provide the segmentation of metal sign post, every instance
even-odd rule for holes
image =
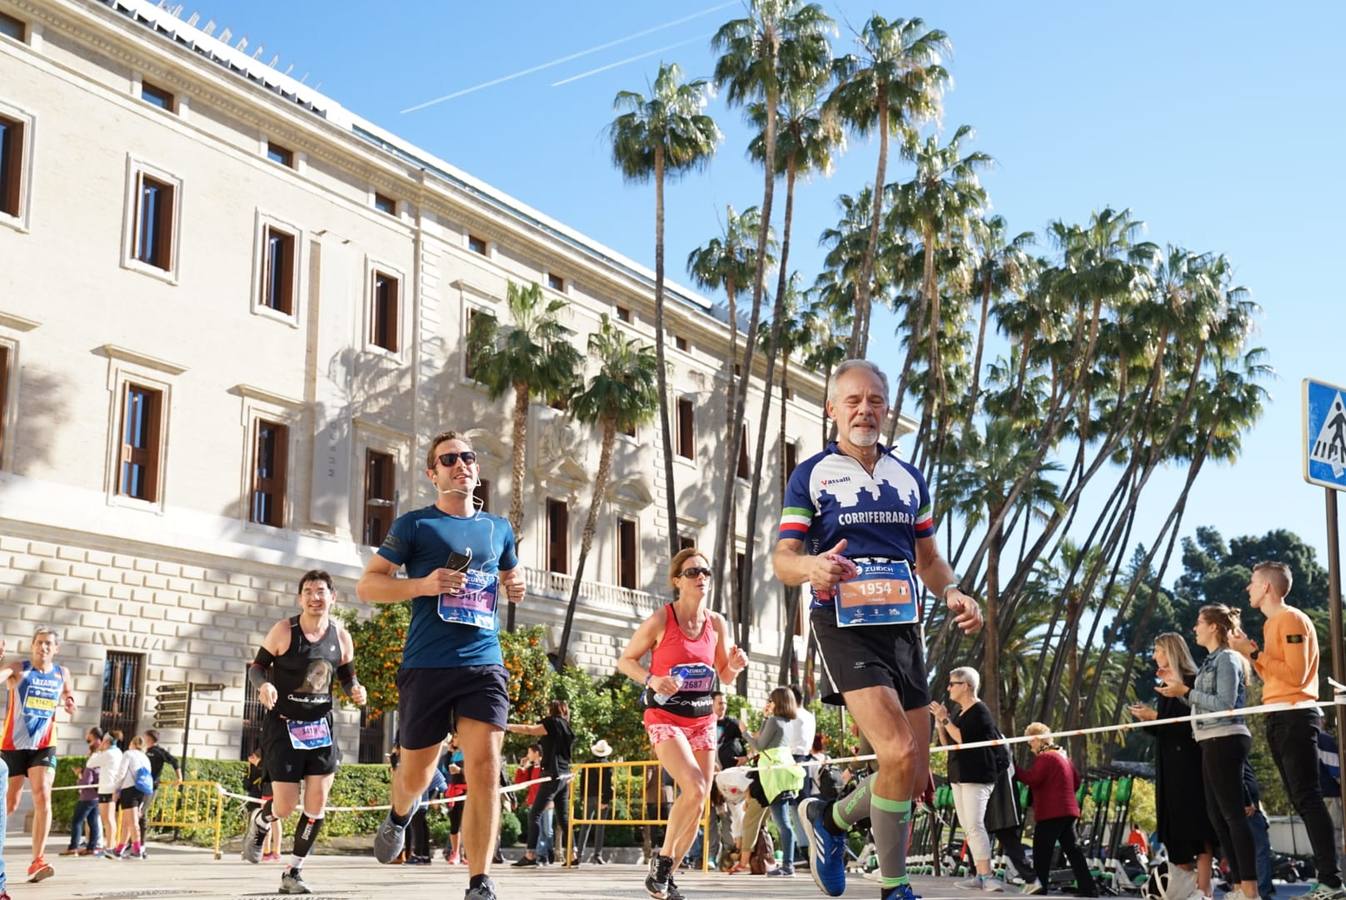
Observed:
[[[1307,482],[1325,487],[1329,590],[1329,627],[1333,678],[1339,683],[1346,683],[1346,658],[1343,654],[1343,637],[1337,491],[1346,490],[1346,388],[1305,378],[1303,382],[1303,419],[1304,477]],[[1339,765],[1346,748],[1346,710],[1339,704],[1335,706]],[[1339,770],[1338,776],[1341,800],[1346,809],[1346,773]]]
[[[154,723],[156,728],[183,728],[183,747],[179,773],[182,780],[187,780],[187,764],[190,742],[190,728],[193,696],[199,692],[211,692],[223,690],[225,685],[218,683],[202,683],[183,682],[162,684],[156,688],[156,706],[154,712]]]

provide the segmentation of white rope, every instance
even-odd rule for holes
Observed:
[[[548,777],[534,779],[500,788],[498,793],[502,795],[522,791],[535,785],[547,783],[556,780],[569,780],[574,777],[570,772],[556,778]],[[391,804],[369,806],[325,806],[325,812],[367,812],[391,810]],[[225,797],[242,801],[246,804],[262,804],[262,799],[227,791],[221,786],[218,792]],[[452,805],[466,801],[465,793],[449,798],[443,798],[422,802],[422,806]]]

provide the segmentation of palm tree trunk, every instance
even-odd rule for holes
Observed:
[[[983,694],[981,698],[986,704],[994,721],[1000,721],[1000,689],[998,623],[999,587],[998,571],[1001,548],[1001,536],[998,532],[992,536],[987,557],[987,573],[985,595],[986,614],[983,631],[985,635],[981,670]]]
[[[984,276],[984,281],[976,347],[972,371],[972,383],[969,395],[969,402],[966,410],[967,420],[970,424],[976,412],[980,390],[980,370],[982,362],[991,295],[991,278],[989,272]]]
[[[678,552],[679,542],[676,507],[676,492],[673,464],[674,450],[670,425],[669,400],[666,378],[664,308],[664,235],[665,213],[664,199],[665,165],[662,146],[655,146],[655,174],[656,210],[655,233],[656,242],[655,257],[656,266],[654,316],[656,360],[656,380],[659,397],[659,412],[663,458],[668,537],[670,558]]]
[[[616,423],[611,420],[604,420],[599,464],[595,479],[591,504],[582,533],[581,549],[573,576],[571,593],[567,607],[562,634],[558,650],[558,661],[560,668],[565,666],[575,611],[577,607],[586,561],[591,549],[599,514],[606,497],[616,435]]]
[[[522,533],[523,509],[523,496],[526,466],[527,421],[529,406],[529,390],[526,384],[517,382],[514,386],[515,398],[512,427],[510,522],[516,542],[520,540]],[[506,616],[506,631],[513,632],[516,624],[517,604],[509,603]]]
[[[776,128],[778,100],[773,90],[766,99],[764,138],[764,185],[760,225],[757,241],[753,290],[753,304],[744,346],[742,369],[736,388],[731,426],[726,437],[729,464],[726,468],[724,485],[712,563],[714,595],[721,596],[731,537],[730,527],[731,511],[736,498],[736,465],[743,432],[732,424],[744,420],[747,389],[750,380],[765,287],[766,259],[774,193]],[[740,680],[746,686],[746,673]],[[774,70],[775,62],[773,58],[771,64]]]
[[[856,286],[856,304],[854,324],[848,354],[854,358],[863,358],[867,351],[869,311],[872,301],[872,283],[880,232],[887,159],[889,148],[889,111],[886,99],[886,84],[880,84],[876,95],[879,106],[878,112],[879,150],[873,195],[869,236]]]

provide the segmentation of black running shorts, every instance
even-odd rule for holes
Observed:
[[[145,803],[146,795],[137,788],[131,787],[129,788],[123,788],[117,798],[117,809],[138,809]]]
[[[323,776],[335,773],[341,757],[334,726],[332,726],[333,740],[329,747],[301,750],[294,747],[286,727],[286,721],[279,716],[269,713],[264,719],[261,742],[263,764],[271,782],[298,783],[308,776]]]
[[[2,751],[4,760],[9,770],[10,777],[27,776],[30,769],[44,767],[55,769],[57,765],[57,756],[54,746],[41,749],[26,749]]]
[[[828,686],[821,692],[824,703],[841,705],[846,692],[874,686],[890,686],[895,689],[904,710],[914,710],[929,706],[930,700],[920,629],[918,625],[871,625],[843,628],[837,627],[835,610],[829,607],[812,610],[810,618],[811,628],[822,658]]]
[[[504,729],[509,720],[508,672],[500,664],[446,668],[404,668],[398,672],[400,745],[405,749],[415,750],[437,745],[457,727],[457,719],[464,718],[479,721]]]

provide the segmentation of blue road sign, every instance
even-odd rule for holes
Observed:
[[[1305,378],[1303,382],[1304,462],[1304,477],[1307,482],[1338,490],[1346,490],[1346,388]]]

